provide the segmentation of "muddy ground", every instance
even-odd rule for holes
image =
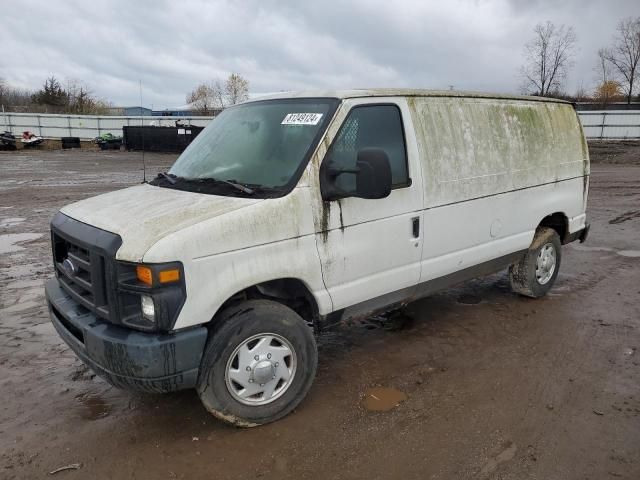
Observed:
[[[48,234],[48,219],[64,204],[141,181],[140,154],[60,151],[0,153],[0,478],[121,479],[274,478],[567,479],[640,479],[640,144],[599,144],[592,146],[593,159],[589,211],[592,228],[588,243],[564,247],[561,272],[551,295],[535,301],[511,294],[504,273],[467,283],[410,305],[406,310],[411,319],[398,331],[376,328],[376,323],[346,326],[320,337],[320,361],[317,379],[306,401],[290,416],[274,424],[248,430],[230,428],[209,417],[192,391],[160,396],[131,393],[113,388],[87,370],[60,340],[49,323],[43,297],[42,281],[52,275]],[[367,389],[386,386],[399,391],[400,405],[386,412],[367,411]],[[165,168],[175,157],[146,154],[150,172]],[[80,468],[49,475],[55,468],[78,463]]]

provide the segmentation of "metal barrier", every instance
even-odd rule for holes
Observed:
[[[205,127],[213,117],[198,117],[138,116],[108,116],[84,115],[34,114],[30,113],[0,112],[0,132],[9,131],[14,135],[20,136],[22,132],[27,130],[45,138],[78,137],[84,140],[92,139],[105,133],[111,133],[118,136],[123,135],[123,126],[168,126],[175,127],[177,121],[184,125]]]
[[[640,139],[640,112],[628,111],[609,111],[579,111],[578,113],[585,132],[585,136],[589,139],[614,139],[618,140],[627,139]]]

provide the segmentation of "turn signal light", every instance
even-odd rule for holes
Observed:
[[[180,271],[177,269],[172,269],[168,270],[164,270],[159,272],[159,282],[162,283],[169,283],[177,281],[180,279]]]
[[[162,270],[157,273],[157,279],[159,283],[163,284],[175,282],[180,280],[180,270],[176,268],[172,269]],[[153,286],[154,280],[153,271],[149,266],[139,265],[136,268],[136,276],[139,281],[149,286]]]
[[[136,267],[136,271],[137,279],[141,282],[151,287],[153,283],[153,278],[152,271],[149,267],[138,265]]]

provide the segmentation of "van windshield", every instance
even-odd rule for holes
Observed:
[[[162,174],[151,183],[163,187],[225,195],[244,196],[281,196],[293,188],[338,105],[338,100],[330,98],[314,99],[309,98],[259,101],[236,106],[223,110],[198,136],[180,156],[167,174]]]

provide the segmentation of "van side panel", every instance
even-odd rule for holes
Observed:
[[[527,249],[532,240],[537,226],[540,220],[560,207],[565,213],[577,215],[582,211],[582,198],[575,193],[582,190],[582,179],[578,178],[547,184],[533,188],[512,191],[502,194],[425,210],[424,223],[424,246],[421,281],[427,281],[513,253]],[[581,218],[582,225],[579,229],[584,228],[584,214]]]
[[[467,98],[443,98],[424,97],[411,99],[425,182],[425,207],[429,208],[570,178],[581,177],[589,174],[588,155],[584,148],[581,128],[573,107],[567,104]]]
[[[589,169],[588,156],[581,127],[573,108],[570,104],[472,98],[443,98],[424,97],[411,99],[425,187],[424,244],[421,281],[435,278],[528,248],[537,226],[545,216],[561,211],[568,217],[570,233],[584,228]]]

